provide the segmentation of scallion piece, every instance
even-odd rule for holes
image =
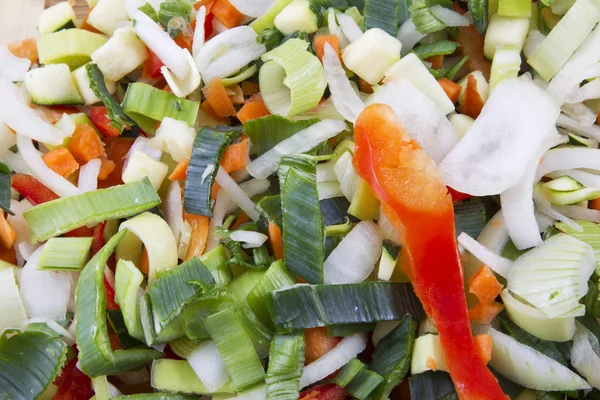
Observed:
[[[318,194],[316,184],[316,160],[312,157],[304,155],[295,155],[293,156],[285,156],[280,160],[278,174],[280,183],[283,214],[283,230],[284,258],[287,268],[310,283],[323,283],[324,231],[324,227],[319,205]]]
[[[320,121],[316,119],[293,121],[277,115],[271,115],[264,117],[254,119],[246,122],[243,127],[245,132],[249,137],[252,143],[254,151],[260,156],[275,147],[278,143],[311,126]]]
[[[359,323],[366,323],[382,321],[399,320],[407,313],[417,319],[423,318],[424,314],[421,304],[415,295],[410,284],[390,282],[366,282],[358,284],[298,285],[291,288],[272,292],[271,315],[278,331],[283,332],[296,329],[336,324]]]
[[[36,242],[43,241],[82,226],[95,224],[109,219],[124,218],[144,211],[156,206],[160,203],[160,199],[149,180],[146,179],[132,183],[94,191],[59,199],[41,204],[30,209],[23,214],[29,225],[32,236],[31,241]]]
[[[11,170],[4,162],[0,161],[0,209],[1,209],[12,215],[14,213],[10,210],[11,190]]]
[[[266,196],[262,199],[256,204],[256,208],[267,221],[271,221],[275,223],[278,227],[282,227],[282,220],[281,199],[279,195],[275,195],[273,196]]]
[[[123,131],[123,129],[130,126],[133,122],[123,111],[120,104],[111,96],[106,86],[104,76],[96,64],[90,63],[85,66],[88,77],[90,81],[90,87],[97,98],[101,100],[107,110],[111,125],[120,131]]]
[[[294,399],[298,398],[300,380],[304,366],[304,354],[305,346],[304,333],[302,331],[286,335],[275,335],[272,342],[269,354],[269,364],[265,379],[267,384],[267,400],[281,400]]]
[[[44,35],[37,40],[37,46],[40,64],[67,64],[72,70],[90,61],[92,53],[104,44],[107,40],[104,35],[99,34],[80,29],[68,29]]]
[[[395,0],[391,1],[387,0],[366,0],[364,8],[365,28],[367,29],[374,28],[378,28],[382,29],[394,37],[395,37],[398,31],[398,23],[399,19],[400,3],[405,0]]]
[[[211,201],[211,192],[213,184],[219,168],[221,157],[226,148],[240,133],[240,129],[231,127],[221,126],[215,128],[203,127],[196,136],[194,143],[185,181],[184,209],[191,214],[207,216],[212,216]]]
[[[228,309],[210,316],[205,321],[205,325],[211,337],[215,342],[233,382],[235,388],[237,392],[247,389],[264,380],[265,376],[265,372],[259,358],[239,316],[234,309]]]
[[[89,258],[89,254],[93,239],[92,237],[67,237],[63,238],[50,238],[44,247],[38,260],[38,265],[39,269],[54,270],[59,270],[78,271],[84,267]]]
[[[111,350],[106,321],[106,296],[104,284],[104,270],[108,259],[127,231],[123,230],[111,238],[108,242],[86,265],[80,275],[76,292],[76,304],[77,316],[75,324],[75,332],[79,354],[79,361],[80,369],[87,375],[91,377],[116,374],[141,368],[154,359],[161,357],[161,353],[157,351],[148,349]]]
[[[327,84],[324,68],[315,55],[307,51],[308,43],[300,39],[291,39],[269,52],[262,55],[261,59],[265,62],[259,72],[259,80],[262,97],[265,104],[271,113],[285,116],[292,116],[311,110],[317,106],[322,97]]]
[[[153,87],[147,84],[137,82],[129,84],[122,104],[123,111],[141,127],[147,134],[154,134],[157,121],[161,121],[165,118],[168,117],[186,122],[190,126],[194,126],[199,108],[199,103],[194,101],[179,98],[172,94]]]

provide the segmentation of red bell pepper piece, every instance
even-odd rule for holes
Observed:
[[[106,294],[107,304],[107,310],[117,310],[121,309],[115,300],[115,290],[109,279],[107,277],[107,272],[112,278],[113,283],[114,281],[114,276],[112,272],[107,267],[104,278],[104,282]]]
[[[447,187],[449,193],[450,193],[453,202],[456,202],[469,199],[473,196],[460,192],[450,187]]]
[[[108,115],[107,110],[105,106],[94,106],[90,108],[90,119],[92,122],[104,137],[115,137],[120,135],[121,133],[118,129],[111,125],[111,121]]]
[[[346,394],[345,389],[337,385],[333,384],[321,384],[323,385],[318,385],[300,393],[299,400],[346,400]]]
[[[148,59],[144,62],[143,69],[143,73],[142,71],[143,76],[151,79],[155,79],[161,77],[161,67],[164,65],[157,55],[148,49],[148,53],[149,55]]]
[[[452,200],[435,164],[407,134],[391,108],[385,105],[376,104],[368,106],[360,115],[354,128],[356,148],[353,161],[357,172],[369,185],[382,203],[383,211],[400,234],[412,265],[408,272],[416,293],[428,314],[433,320],[438,331],[450,373],[460,399],[508,399],[501,389],[496,379],[479,356],[471,331],[464,288],[463,272],[455,238],[454,216]]]
[[[91,383],[91,379],[76,367],[77,357],[73,357],[64,367],[60,375],[55,379],[54,384],[58,386],[57,393],[53,396],[52,400],[89,400],[94,394]]]
[[[21,173],[17,173],[12,176],[12,187],[20,194],[27,199],[34,205],[41,204],[50,201],[55,200],[60,197],[31,175]]]

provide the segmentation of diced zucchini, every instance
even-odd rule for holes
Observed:
[[[565,15],[575,2],[577,0],[554,0],[550,6],[551,9],[553,14],[561,16]]]
[[[450,121],[456,131],[462,139],[466,133],[471,126],[474,122],[474,119],[466,115],[462,114],[455,114],[450,117]]]
[[[382,253],[379,264],[377,278],[381,280],[389,281],[394,271],[397,261],[399,255],[400,247],[394,243],[388,240],[383,240]]]
[[[349,208],[348,213],[362,220],[371,220],[376,218],[379,213],[380,205],[379,200],[374,195],[369,185],[364,180],[359,177],[353,197]]]
[[[116,28],[118,23],[122,21],[129,21],[130,18],[123,0],[99,0],[90,13],[88,17],[87,22],[99,31],[107,35],[112,35]]]
[[[65,1],[54,5],[44,10],[41,15],[38,28],[40,35],[43,35],[65,29],[76,28],[76,16],[74,11],[69,2]]]
[[[87,64],[78,68],[72,72],[73,79],[83,99],[84,105],[88,106],[99,102],[100,100],[96,96],[90,86],[91,83],[86,69]],[[104,80],[108,90],[111,95],[116,91],[116,83],[113,81],[105,78]]]
[[[430,370],[449,371],[445,360],[445,356],[442,349],[439,336],[434,334],[426,334],[415,339],[411,363],[411,372],[413,375],[425,372]]]
[[[597,140],[592,138],[586,138],[573,133],[569,133],[568,136],[569,140],[568,144],[574,146],[587,147],[594,148],[598,148],[598,144],[599,144]]]
[[[562,192],[567,191],[571,191],[581,189],[585,186],[568,176],[564,176],[559,178],[558,178],[548,182],[542,183],[541,186],[548,189]]]
[[[33,103],[43,105],[68,105],[83,104],[83,100],[78,91],[72,76],[68,65],[64,64],[55,64],[31,70],[25,76],[25,84]]]
[[[418,327],[418,336],[421,336],[427,334],[435,334],[437,335],[439,333],[437,329],[429,318],[430,317],[426,317],[426,318],[420,321]]]
[[[179,162],[185,158],[191,157],[193,144],[196,134],[194,128],[188,126],[186,122],[177,120],[172,118],[166,117],[162,121],[154,136],[151,140],[151,145],[160,150],[169,153],[174,160]]]
[[[297,32],[315,33],[318,29],[318,18],[313,11],[309,0],[294,0],[283,9],[275,18],[274,22],[275,26],[282,34],[287,35]]]
[[[90,61],[90,55],[107,41],[105,36],[80,29],[67,29],[60,31],[44,35],[37,40],[37,44],[39,60],[40,64],[57,64],[66,63],[72,70]],[[119,60],[120,63],[125,60]]]
[[[465,98],[466,88],[468,80],[469,75],[474,77],[476,81],[476,90],[478,94],[479,94],[484,104],[487,100],[489,95],[489,85],[487,81],[483,75],[480,71],[473,71],[463,78],[458,84],[462,87],[461,92],[459,96],[459,103],[461,107],[465,105]]]
[[[383,30],[376,28],[371,28],[344,49],[342,56],[344,64],[347,68],[372,85],[378,84],[385,75],[386,71],[395,63],[400,60],[400,53],[402,45],[399,40],[393,37]]]
[[[141,65],[148,57],[148,52],[145,45],[136,35],[132,28],[121,28],[115,30],[112,37],[101,47],[91,54],[91,58],[97,65],[106,79],[118,81]]]
[[[516,48],[511,45],[508,45],[497,48],[493,60],[491,70],[489,86],[491,91],[497,84],[503,80],[517,77],[521,66],[521,50]]]
[[[538,184],[535,189],[537,193],[540,193],[554,205],[572,205],[581,202],[581,201],[592,200],[600,197],[600,189],[594,188],[582,188],[577,190],[567,191],[563,191],[551,190],[546,188],[540,184]]]
[[[496,51],[499,46],[512,45],[516,47],[519,52],[522,50],[529,28],[529,18],[503,17],[496,14],[491,18],[485,35],[484,52],[485,57],[492,60]]]
[[[139,150],[130,155],[126,166],[123,171],[122,178],[124,183],[128,183],[140,180],[145,177],[149,178],[154,188],[158,190],[162,183],[168,172],[168,167],[166,164],[151,158],[144,152]]]

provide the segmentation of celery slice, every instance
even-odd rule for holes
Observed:
[[[501,16],[512,17],[527,18],[531,18],[532,8],[532,0],[500,0],[498,7],[498,14]]]
[[[489,87],[490,93],[496,85],[501,81],[505,79],[516,78],[520,70],[521,62],[520,50],[514,46],[508,45],[509,46],[498,47],[494,55],[491,70]]]
[[[80,29],[68,29],[41,36],[37,41],[39,60],[41,64],[57,64],[64,63],[68,65],[72,70],[90,61],[92,53],[104,44],[107,40],[105,36]]]
[[[160,199],[147,178],[141,181],[63,198],[38,205],[25,212],[23,215],[30,227],[33,242],[43,241],[62,234],[81,226],[95,224],[110,219],[127,217],[149,209],[159,204]]]
[[[249,26],[254,29],[256,33],[260,33],[264,30],[273,27],[275,18],[292,0],[275,0],[271,7],[261,16],[255,20]]]
[[[38,260],[39,269],[77,271],[83,268],[89,258],[89,254],[93,239],[92,237],[69,237],[67,238],[52,238],[46,243]]]

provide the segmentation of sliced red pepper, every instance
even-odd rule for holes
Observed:
[[[104,245],[105,244],[103,235],[106,224],[106,222],[102,222],[95,227],[93,231],[93,238],[92,245],[91,249],[92,255],[95,255]]]
[[[299,400],[342,400],[346,399],[346,394],[345,389],[337,385],[333,384],[325,384],[321,385],[318,385],[300,393]]]
[[[453,202],[456,202],[469,199],[473,196],[460,192],[450,187],[447,187],[449,193],[450,193]]]
[[[109,281],[105,273],[104,282],[106,292],[107,304],[107,310],[119,310],[120,308],[118,304],[116,303],[115,298],[115,290],[111,283]],[[111,270],[107,268],[105,271],[109,271]]]
[[[148,49],[149,57],[144,63],[143,68],[143,76],[152,79],[160,78],[158,77],[162,76],[161,69],[164,65],[157,55]]]
[[[20,194],[27,199],[34,205],[41,204],[50,201],[55,200],[60,197],[31,175],[21,173],[17,173],[12,176],[12,187]]]
[[[369,185],[382,203],[383,211],[400,234],[412,265],[408,272],[417,295],[438,329],[449,370],[460,399],[507,399],[494,376],[480,358],[471,331],[464,288],[463,272],[455,238],[454,215],[452,201],[435,165],[414,140],[410,139],[392,109],[387,105],[376,104],[368,106],[360,115],[354,128],[356,148],[353,161],[357,172]]]
[[[94,394],[91,383],[91,379],[76,367],[77,357],[73,357],[64,367],[61,373],[53,383],[58,386],[58,390],[51,400],[89,400]]]
[[[95,106],[90,108],[90,118],[92,122],[104,137],[115,137],[120,135],[121,133],[118,129],[111,125],[111,122],[107,110],[105,106]]]

